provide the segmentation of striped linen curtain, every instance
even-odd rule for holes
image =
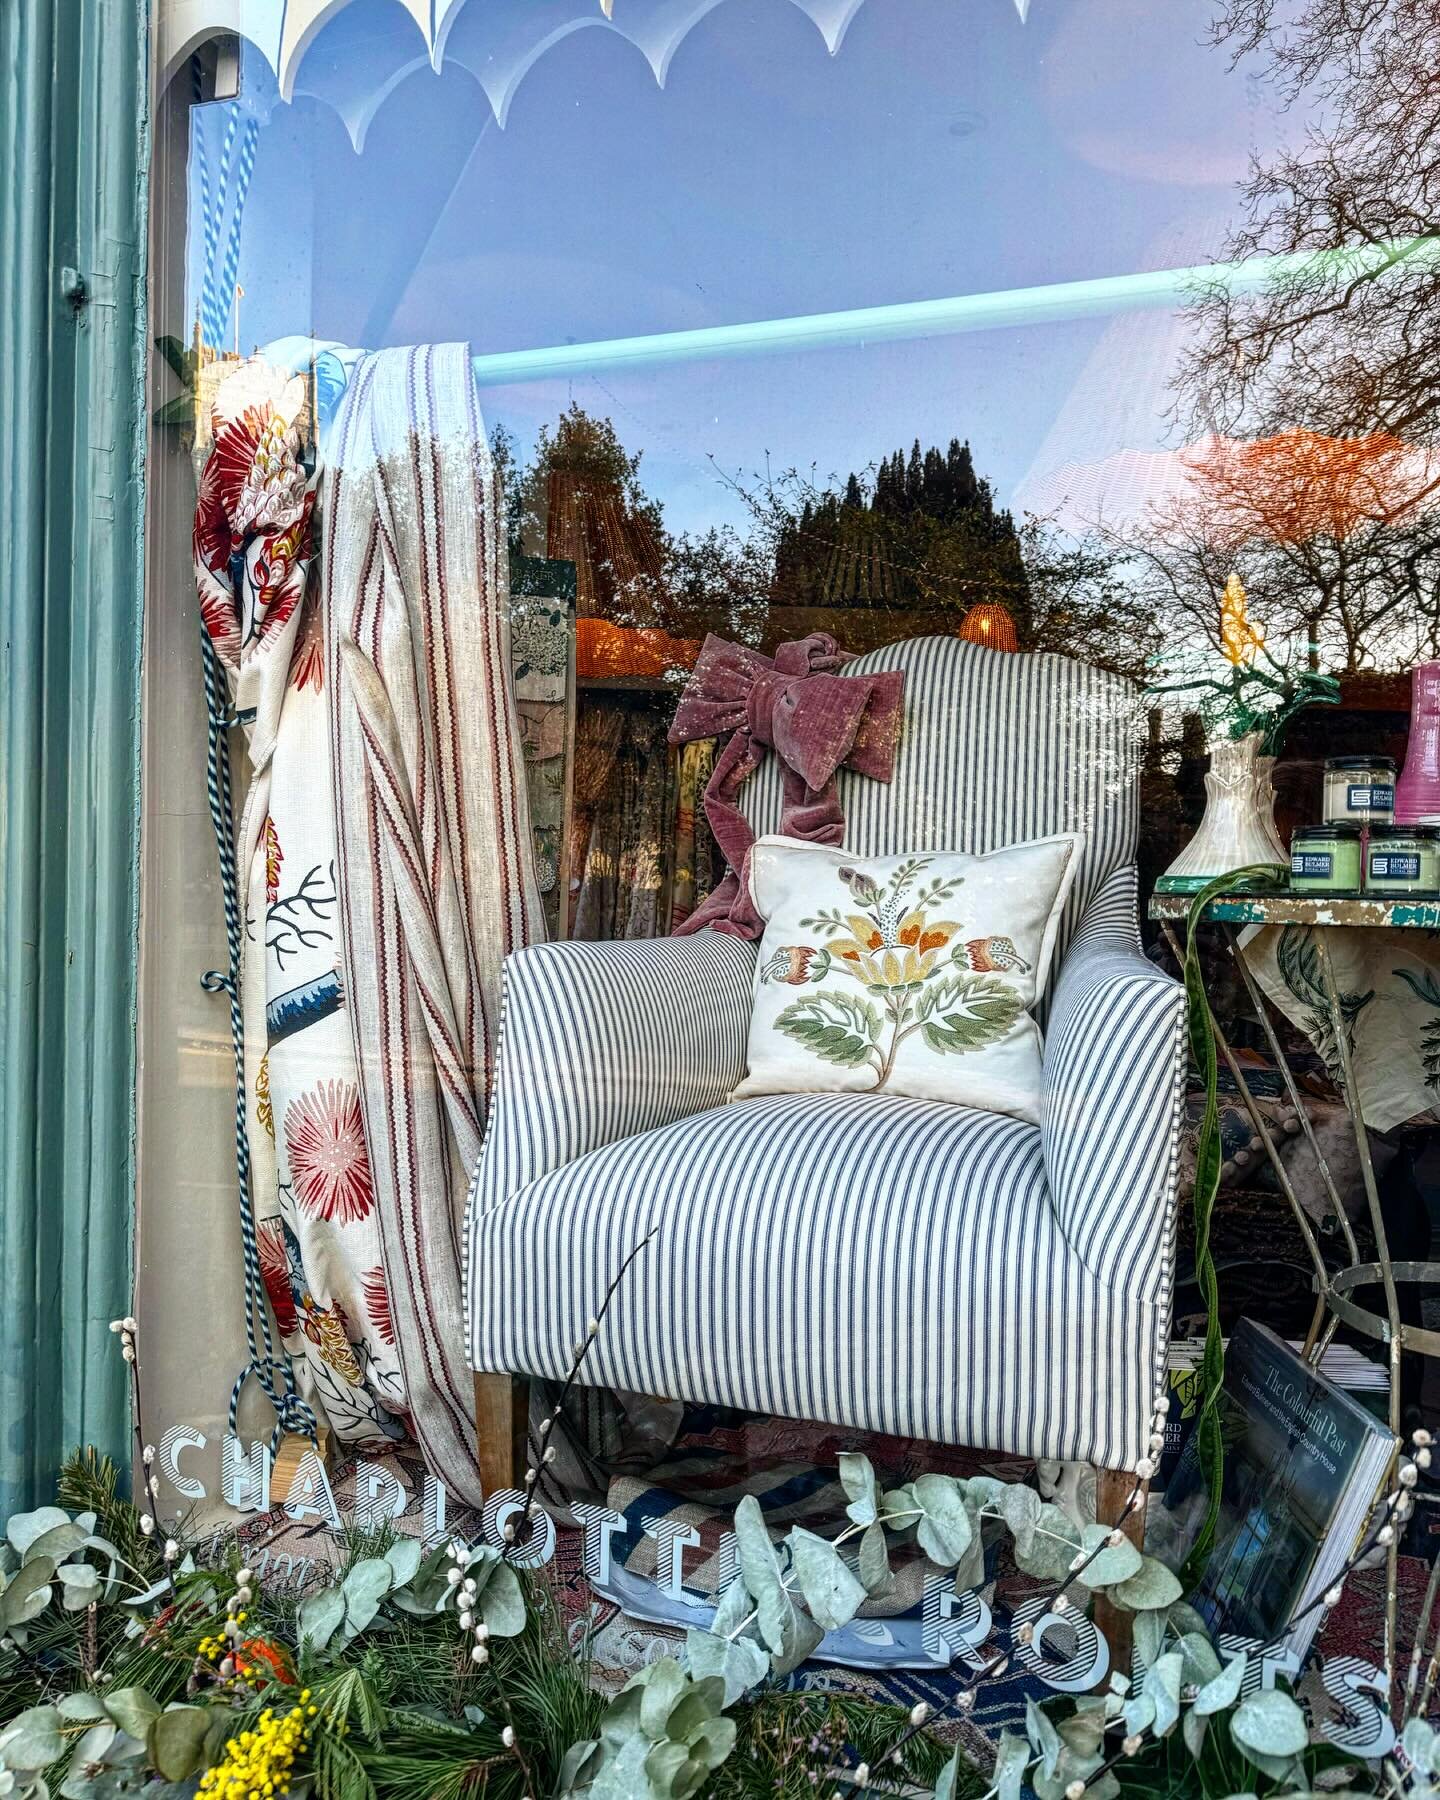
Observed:
[[[496,1045],[500,963],[508,952],[546,935],[537,888],[519,732],[509,679],[508,585],[500,506],[466,345],[384,350],[359,361],[331,430],[321,496],[323,608],[344,982],[376,1199],[392,1329],[404,1373],[410,1421],[427,1462],[458,1495],[479,1500],[461,1288],[461,1229],[469,1179],[477,1162]]]

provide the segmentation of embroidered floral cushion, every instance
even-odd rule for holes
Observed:
[[[1029,1011],[1045,983],[1063,905],[1077,868],[1083,838],[1067,833],[979,855],[945,853],[858,859],[844,851],[772,836],[759,839],[750,858],[750,878],[757,908],[767,923],[757,959],[746,1076],[731,1098],[776,1092],[890,1092],[960,1104],[1039,1123],[1042,1037]]]

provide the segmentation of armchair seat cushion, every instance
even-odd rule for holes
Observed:
[[[1049,1199],[1040,1130],[1008,1117],[906,1096],[782,1094],[734,1102],[595,1149],[491,1202],[471,1216],[472,1293],[491,1297],[471,1320],[475,1367],[560,1378],[624,1257],[654,1229],[656,1235],[628,1270],[583,1367],[582,1381],[1006,1452],[1131,1466],[1144,1452],[1163,1354],[1167,1306],[1103,1281],[1069,1243]]]

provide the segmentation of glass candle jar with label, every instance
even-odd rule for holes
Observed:
[[[1289,887],[1296,893],[1357,893],[1361,887],[1361,828],[1358,824],[1335,823],[1296,830],[1292,838]]]
[[[1357,825],[1390,824],[1394,818],[1396,763],[1392,757],[1343,757],[1327,759],[1324,766],[1324,815],[1327,823],[1348,823]]]
[[[1373,826],[1369,831],[1366,855],[1365,889],[1367,893],[1386,896],[1433,895],[1440,891],[1440,828],[1414,825]]]

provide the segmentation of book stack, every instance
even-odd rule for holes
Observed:
[[[1317,1369],[1302,1361],[1297,1349],[1255,1322],[1242,1319],[1228,1345],[1220,1414],[1225,1449],[1222,1505],[1212,1552],[1192,1600],[1214,1631],[1249,1637],[1305,1655],[1323,1614],[1311,1605],[1334,1581],[1355,1552],[1379,1501],[1398,1440],[1363,1401],[1385,1392],[1386,1372],[1344,1346],[1327,1354]],[[1164,1496],[1167,1512],[1196,1522],[1205,1509],[1194,1436],[1184,1445]],[[1347,1380],[1361,1385],[1347,1392]]]

